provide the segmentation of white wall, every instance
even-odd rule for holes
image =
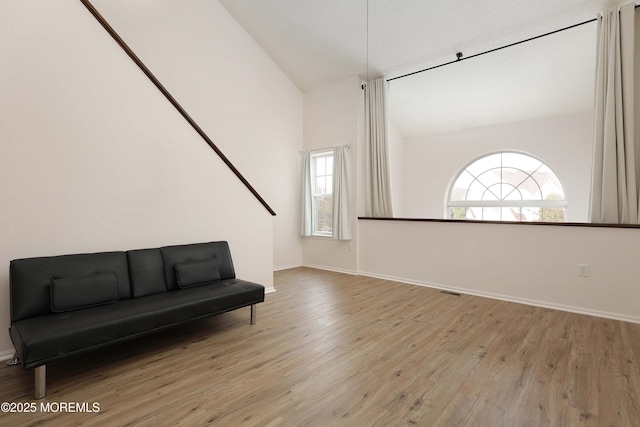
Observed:
[[[640,294],[636,289],[640,266],[635,260],[640,248],[640,229],[540,225],[368,220],[359,220],[358,258],[359,274],[367,275],[483,296],[640,323]],[[568,220],[577,222],[586,221],[588,208],[592,141],[592,112],[570,115],[470,130],[422,138],[405,139],[402,143],[404,154],[402,216],[422,218],[442,218],[446,193],[451,180],[466,164],[487,152],[508,149],[525,151],[538,156],[547,162],[562,180],[569,201]],[[578,277],[578,263],[590,265],[590,277]]]
[[[124,0],[94,0],[95,6],[155,75],[276,212],[274,220],[274,265],[276,269],[302,265],[302,243],[294,224],[298,217],[297,154],[302,145],[302,93],[263,51],[260,47],[217,1],[191,0],[187,1],[155,0],[151,9],[147,3]]]
[[[9,261],[15,258],[85,252],[129,249],[212,240],[229,240],[238,276],[273,287],[274,258],[283,263],[300,263],[293,231],[283,238],[278,257],[274,257],[274,232],[287,234],[285,227],[274,219],[167,102],[82,5],[76,0],[24,1],[1,4],[0,71],[0,233],[0,330],[8,331],[9,323]],[[138,31],[160,37],[155,26],[171,28],[176,49],[165,62],[149,59],[148,67],[162,69],[156,74],[170,87],[184,75],[187,81],[176,96],[204,128],[285,221],[293,215],[292,188],[283,183],[295,174],[296,163],[278,156],[296,157],[302,133],[302,96],[217,2],[190,1],[154,3],[153,7],[138,5],[154,18],[146,21],[133,4],[123,15],[136,14]],[[12,351],[7,332],[0,334],[0,355]],[[207,65],[205,73],[199,66],[184,62],[200,56]],[[219,83],[207,86],[207,78]],[[197,33],[207,27],[208,34]],[[179,50],[184,56],[172,56]]]
[[[362,136],[361,113],[363,98],[360,78],[354,76],[304,94],[304,149],[309,150],[351,144],[351,171],[350,178],[353,224],[353,241],[340,241],[324,237],[303,237],[303,265],[312,266],[340,271],[353,272],[357,270],[356,244],[358,231],[356,218],[357,206],[356,193],[359,159],[359,150]]]
[[[404,139],[404,187],[402,215],[406,217],[421,218],[444,218],[444,207],[451,180],[469,163],[487,153],[503,150],[523,151],[535,155],[547,163],[561,180],[568,201],[567,222],[587,222],[588,215],[592,145],[593,112],[584,112],[574,114],[467,130],[419,138]]]
[[[427,222],[358,220],[356,273],[466,293],[618,319],[640,323],[640,297],[635,284],[640,276],[640,265],[634,260],[640,248],[640,230],[628,229],[543,225],[483,224],[451,222]],[[532,152],[544,159],[557,171],[566,188],[570,203],[587,203],[591,146],[591,112],[476,130],[436,138],[440,146],[446,144],[455,145],[455,151],[434,150],[428,158],[437,162],[428,163],[417,156],[425,154],[424,141],[403,141],[406,170],[403,185],[408,188],[413,175],[421,177],[432,167],[449,166],[439,183],[437,217],[442,217],[446,187],[457,170],[488,150],[508,148]],[[305,149],[330,145],[324,139],[315,137],[342,129],[347,134],[349,112],[342,109],[349,100],[347,82],[341,82],[305,95]],[[351,270],[351,265],[344,262],[344,249],[334,242],[310,238],[304,242],[305,264],[327,268]],[[578,277],[578,264],[590,264],[590,278]],[[568,141],[574,145],[574,151],[570,153],[558,146]],[[417,191],[429,184],[419,181],[412,189]],[[408,190],[404,198],[404,206],[408,206]],[[482,147],[472,142],[490,144]]]
[[[359,252],[361,274],[387,278],[478,295],[618,319],[640,323],[640,294],[637,283],[640,271],[637,255],[640,251],[640,229],[631,229],[518,224],[480,224],[474,223],[359,220],[360,240]],[[577,276],[579,263],[590,264],[590,276],[586,278]]]

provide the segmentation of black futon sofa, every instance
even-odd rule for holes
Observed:
[[[264,301],[265,286],[235,278],[233,263],[227,242],[210,242],[148,249],[19,259],[10,262],[11,325],[9,330],[16,352],[14,360],[20,360],[25,370],[35,368],[35,399],[43,398],[46,393],[46,364],[71,356],[175,325],[247,306],[251,306],[251,324],[255,324],[255,305]]]

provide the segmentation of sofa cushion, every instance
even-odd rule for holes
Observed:
[[[82,276],[78,276],[59,278],[53,278],[51,281],[51,310],[54,312],[61,312],[117,302],[119,298],[118,291],[118,278],[115,272],[108,272]]]
[[[159,248],[154,249],[144,249],[127,251],[127,255],[132,293],[134,298],[168,292],[164,274],[164,268],[162,256]]]
[[[87,349],[94,348],[131,336],[136,336],[154,329],[157,324],[157,315],[151,306],[145,302],[145,298],[119,300],[116,304],[107,304],[80,310],[74,310],[26,319],[13,324],[10,333],[16,349],[19,353],[25,369],[29,369],[69,355],[75,352],[81,352]]]
[[[194,261],[212,258],[215,258],[220,276],[220,280],[235,279],[235,274],[228,244],[226,241],[182,245],[168,246],[160,248],[165,271],[165,279],[168,292],[169,291],[180,289],[177,283],[177,279],[175,269],[175,264],[187,261]]]
[[[144,298],[147,303],[154,307],[158,324],[160,326],[173,324],[228,311],[264,301],[264,287],[254,283],[236,279],[227,280],[223,279],[213,284],[194,287],[187,289],[179,289],[162,294],[155,295]]]
[[[118,296],[121,301],[130,298],[131,294],[126,252],[111,252],[67,255],[19,259],[11,261],[10,268],[11,320],[13,322],[41,315],[51,314],[51,281],[54,278],[86,276],[108,272],[115,272],[118,279]]]
[[[221,278],[215,258],[208,258],[208,259],[180,262],[175,264],[176,279],[179,288],[186,288],[208,284],[212,284],[221,280]]]

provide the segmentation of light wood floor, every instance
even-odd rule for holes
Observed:
[[[266,303],[258,305],[258,324],[250,326],[248,308],[229,313],[48,366],[48,402],[98,402],[100,413],[0,413],[1,425],[123,425],[322,426],[640,426],[640,325],[469,296],[453,296],[436,290],[370,278],[300,268],[275,273],[276,293],[267,295]],[[2,364],[0,371],[0,402],[34,402],[32,372]]]

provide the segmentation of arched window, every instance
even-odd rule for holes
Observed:
[[[484,156],[472,162],[455,177],[450,188],[447,204],[447,218],[452,219],[463,219],[505,221],[565,222],[566,218],[566,210],[567,204],[563,188],[557,176],[544,162],[528,154],[505,151]]]

